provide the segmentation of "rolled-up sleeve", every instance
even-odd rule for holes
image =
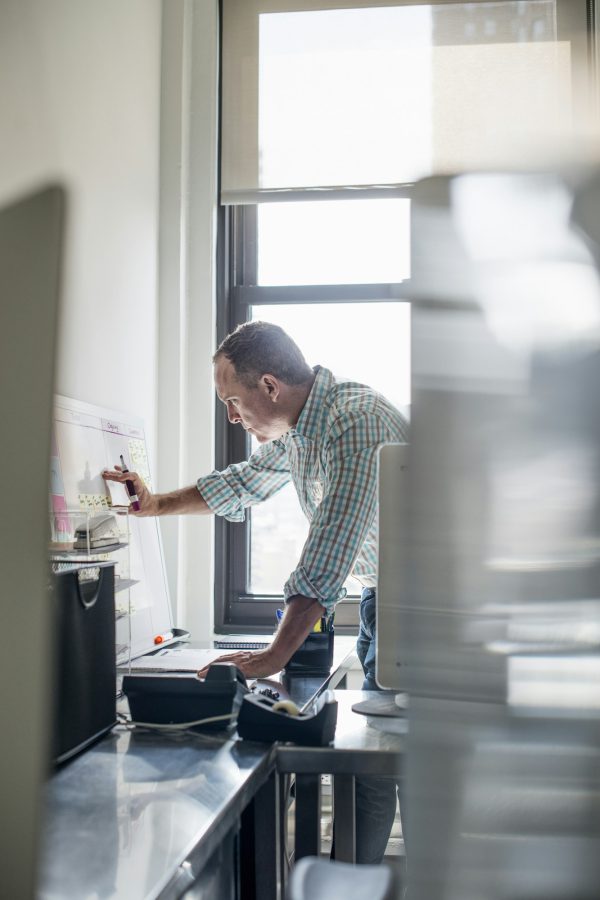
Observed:
[[[262,445],[244,462],[233,464],[223,471],[215,471],[198,479],[197,488],[213,512],[232,522],[243,522],[245,517],[245,509],[267,499],[281,489],[290,479],[289,466],[285,450],[280,441],[273,441]]]
[[[297,594],[313,597],[329,610],[346,595],[344,584],[352,569],[370,530],[374,524],[377,506],[377,451],[382,444],[389,442],[391,436],[379,417],[371,413],[347,413],[336,422],[325,455],[325,477],[322,500],[313,517],[299,563],[285,585],[284,592],[286,600]]]

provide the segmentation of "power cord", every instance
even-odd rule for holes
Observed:
[[[130,730],[136,727],[153,730],[172,732],[185,732],[197,726],[223,721],[232,721],[231,713],[227,714],[205,718],[183,723],[152,723],[136,721],[129,719],[122,714],[118,714],[118,724],[122,725]]]

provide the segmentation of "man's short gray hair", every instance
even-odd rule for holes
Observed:
[[[248,387],[255,387],[262,375],[270,373],[288,385],[298,385],[307,383],[313,376],[313,372],[296,343],[292,339],[280,326],[261,321],[252,321],[240,325],[222,341],[213,357],[213,361],[224,356],[231,362],[240,381]]]

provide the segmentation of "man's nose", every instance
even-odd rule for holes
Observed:
[[[231,404],[227,404],[227,409],[228,419],[231,424],[234,424],[240,421],[240,415]]]

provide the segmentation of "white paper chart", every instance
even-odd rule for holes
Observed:
[[[51,483],[50,504],[54,522],[63,523],[65,534],[72,530],[67,510],[107,510],[113,505],[127,505],[129,501],[124,486],[116,483],[107,484],[101,476],[102,470],[114,468],[121,454],[130,469],[140,474],[151,490],[151,478],[143,422],[128,415],[56,395],[55,400],[53,442],[51,456]],[[158,523],[156,519],[128,516],[130,542],[128,555],[129,572],[120,571],[120,576],[136,583],[130,587],[131,617],[131,655],[135,656],[154,648],[154,637],[172,630],[172,617]],[[117,619],[117,643],[124,638],[118,634],[126,625],[124,619]],[[116,604],[119,609],[119,596],[117,592]]]

